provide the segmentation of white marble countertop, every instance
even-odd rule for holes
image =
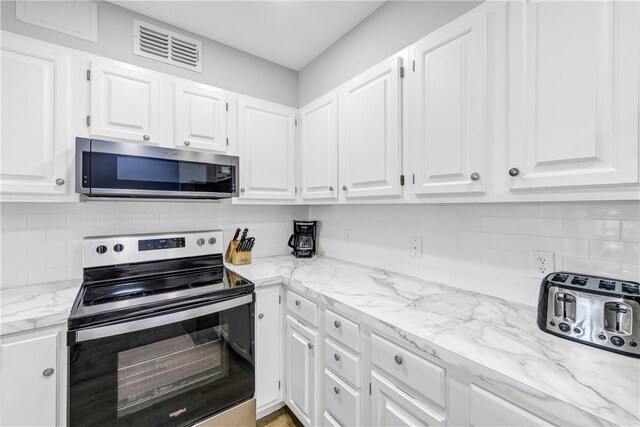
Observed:
[[[79,280],[73,281],[64,281],[11,288],[0,290],[0,335],[24,331],[49,326],[66,324],[70,311],[81,284]]]
[[[416,348],[442,360],[478,373],[477,366],[489,368],[479,374],[488,381],[507,385],[509,391],[518,393],[542,407],[555,407],[556,413],[565,413],[566,408],[576,407],[607,422],[619,425],[640,425],[640,360],[575,343],[544,333],[537,328],[535,308],[366,266],[324,257],[317,257],[311,260],[298,260],[290,256],[254,259],[251,265],[227,267],[260,286],[281,282],[295,290],[320,298],[330,306],[353,311],[352,315],[359,320],[387,325],[387,330]],[[600,422],[566,415],[580,425]]]

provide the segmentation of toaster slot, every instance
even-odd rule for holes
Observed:
[[[632,332],[632,325],[633,315],[632,308],[626,304],[618,302],[606,302],[604,306],[604,323],[606,331],[614,332],[618,334],[630,335]]]
[[[598,288],[601,289],[612,291],[615,291],[616,287],[616,283],[615,281],[605,280],[600,280]]]
[[[570,275],[564,274],[555,274],[553,278],[551,280],[555,282],[564,283],[566,282],[569,276]]]
[[[636,284],[622,283],[622,292],[631,294],[640,295],[640,289],[639,285]]]
[[[574,276],[574,277],[571,282],[572,286],[573,285],[585,286],[587,284],[588,280],[588,278],[586,277]]]
[[[562,319],[566,321],[571,323],[575,323],[576,315],[576,298],[574,295],[564,292],[556,292],[554,300],[554,316]]]

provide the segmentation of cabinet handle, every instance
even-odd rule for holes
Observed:
[[[477,173],[475,172],[470,175],[470,179],[473,181],[478,181],[480,177],[481,176]]]
[[[328,187],[330,192],[333,192],[334,188],[333,186],[330,186]]]
[[[300,300],[295,300],[295,305],[298,306],[300,305]]]
[[[65,184],[65,180],[61,178],[59,178],[55,180],[56,185],[61,186]]]
[[[245,188],[243,187],[239,190],[244,193],[245,192]]]
[[[42,374],[46,377],[50,377],[54,373],[54,369],[52,368],[48,368],[44,370]]]
[[[340,388],[336,386],[334,386],[333,390],[336,395],[339,395],[340,391]]]
[[[520,172],[519,169],[514,167],[515,168],[511,168],[508,172],[510,176],[514,177],[518,175],[519,175]]]
[[[190,145],[190,141],[189,140],[185,140],[184,143],[185,146],[189,146]]]
[[[334,352],[334,357],[335,361],[340,361],[341,357],[339,354],[335,353]]]
[[[395,355],[394,359],[395,361],[398,365],[402,365],[403,361],[403,360],[402,356],[398,355]]]
[[[347,186],[345,185],[343,185],[342,188],[343,191],[347,191]]]
[[[340,321],[336,320],[335,319],[334,324],[335,328],[339,328],[340,326]]]
[[[261,312],[258,316],[259,320],[260,319],[264,318],[264,314],[262,313]]]
[[[313,344],[312,343],[308,343],[308,347],[310,350],[313,349]]]
[[[143,138],[145,141],[149,141],[150,139],[150,135],[146,134],[143,136]]]

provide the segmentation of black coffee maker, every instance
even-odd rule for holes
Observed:
[[[298,221],[294,220],[293,222],[294,234],[291,235],[287,245],[293,249],[292,254],[297,258],[309,258],[316,254],[316,239],[317,221]]]

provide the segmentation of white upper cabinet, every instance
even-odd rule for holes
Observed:
[[[159,87],[159,80],[156,73],[123,63],[108,61],[95,60],[91,62],[90,99],[90,114],[91,118],[90,131],[92,136],[107,138],[111,138],[148,143],[157,143],[161,142],[160,129],[161,114],[164,108],[160,102]]]
[[[340,173],[340,190],[347,199],[354,198],[388,196],[400,196],[403,192],[400,184],[401,164],[401,75],[402,57],[397,57],[376,66],[346,83],[340,88],[339,101]]]
[[[338,101],[337,92],[332,92],[303,107],[300,111],[300,160],[301,190],[302,198],[306,200],[319,199],[338,199],[338,131],[337,127],[338,117]]]
[[[250,97],[238,96],[238,147],[240,159],[240,199],[261,199],[294,200],[296,196],[295,191],[295,125],[296,109]]]
[[[487,44],[487,14],[484,8],[470,13],[438,30],[411,47],[411,56],[415,66],[415,72],[410,73],[411,125],[411,155],[413,172],[415,176],[414,192],[419,195],[484,192],[486,187],[485,155],[486,150],[488,105],[487,86],[488,49]]]
[[[227,148],[226,110],[227,100],[224,91],[216,88],[186,81],[174,82],[174,105],[175,143],[177,147],[186,147],[216,151],[225,152]]]
[[[510,89],[509,104],[508,164],[504,171],[511,189],[543,188],[638,183],[638,27],[640,23],[639,5],[635,2],[575,2],[529,1],[510,3],[509,58]]]
[[[3,32],[1,56],[1,124],[1,165],[0,183],[2,195],[22,195],[67,196],[69,187],[69,149],[73,136],[71,129],[72,78],[77,68],[77,60],[70,51],[55,45]]]

